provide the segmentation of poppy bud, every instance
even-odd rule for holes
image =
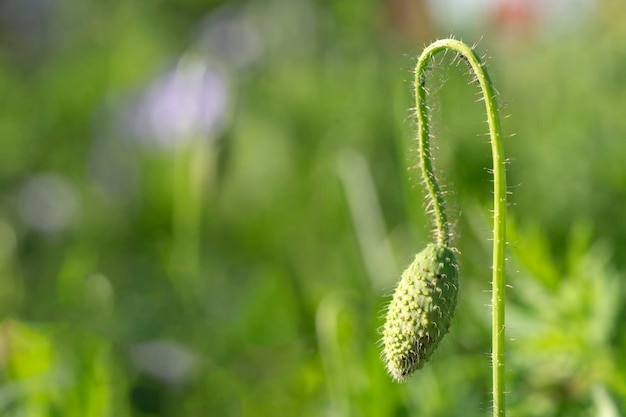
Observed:
[[[419,253],[404,272],[389,305],[383,330],[383,355],[388,371],[393,378],[399,382],[405,381],[411,373],[419,369],[427,362],[449,328],[457,302],[458,284],[458,265],[455,251],[445,245],[429,244],[423,251]]]

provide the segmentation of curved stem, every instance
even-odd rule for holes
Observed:
[[[432,209],[432,213],[434,217],[435,229],[435,236],[437,244],[449,246],[450,237],[449,224],[446,212],[444,194],[437,180],[432,164],[432,156],[430,146],[430,134],[426,103],[426,90],[424,86],[423,77],[417,77],[418,71],[420,67],[420,62],[426,63],[428,59],[422,59],[426,52],[425,50],[418,62],[416,72],[415,92],[417,108],[418,130],[418,150],[422,177]]]
[[[505,289],[504,272],[505,233],[507,200],[505,166],[499,117],[494,88],[481,60],[471,48],[462,42],[452,39],[445,39],[434,42],[423,51],[417,62],[415,73],[415,92],[417,109],[419,150],[423,178],[434,207],[435,222],[437,229],[437,239],[439,243],[448,243],[449,234],[442,191],[438,184],[433,171],[429,146],[429,134],[428,111],[425,101],[426,96],[425,77],[429,62],[434,55],[445,50],[452,50],[461,55],[470,65],[483,93],[489,130],[493,162],[494,186],[493,264],[492,273],[492,354],[493,400],[493,416],[498,417],[505,417],[504,380],[505,359],[504,354],[505,333],[504,320]]]

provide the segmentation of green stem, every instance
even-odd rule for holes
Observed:
[[[429,145],[429,136],[428,109],[425,102],[426,96],[425,82],[426,72],[432,57],[442,51],[451,50],[461,55],[470,65],[483,93],[492,150],[494,183],[494,206],[492,292],[492,366],[493,388],[493,417],[505,417],[504,382],[505,359],[504,354],[505,332],[504,322],[505,290],[504,267],[506,211],[507,201],[505,166],[499,117],[494,88],[481,60],[471,48],[462,42],[452,39],[445,39],[434,42],[423,51],[417,62],[415,73],[415,91],[417,111],[419,150],[423,179],[433,206],[438,243],[447,244],[450,238],[443,194],[434,174]]]
[[[423,80],[423,74],[418,77],[420,65],[424,66],[428,59],[423,59],[426,51],[425,50],[418,62],[416,72],[415,92],[417,108],[417,115],[419,132],[418,133],[418,150],[422,177],[432,209],[435,226],[435,237],[438,244],[448,246],[450,238],[449,224],[446,212],[444,194],[437,180],[432,164],[432,156],[430,146],[430,132],[428,120],[426,101],[426,91]]]

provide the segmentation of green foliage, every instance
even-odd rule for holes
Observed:
[[[443,170],[455,216],[464,281],[451,331],[426,366],[404,386],[392,382],[381,363],[378,342],[384,304],[402,267],[429,240],[416,171],[405,168],[416,164],[411,88],[413,58],[429,40],[448,33],[429,33],[429,39],[403,39],[384,2],[354,3],[272,0],[266,2],[168,1],[147,2],[62,0],[45,2],[12,0],[0,5],[13,13],[0,21],[0,415],[15,417],[98,416],[482,416],[489,408],[489,264],[490,198],[489,149],[481,136],[486,131],[466,77],[455,68],[440,76],[440,90],[432,89],[437,168]],[[506,140],[507,155],[516,157],[508,169],[516,224],[509,224],[509,304],[507,401],[518,415],[567,416],[585,415],[618,416],[626,411],[626,339],[622,253],[626,247],[624,144],[624,34],[621,3],[606,0],[590,25],[567,38],[520,40],[501,49],[498,37],[486,35],[476,49],[490,52],[489,69],[512,118],[503,121],[505,130],[518,136]],[[148,134],[140,128],[169,121],[164,116],[141,119],[134,106],[166,84],[163,74],[193,74],[204,58],[216,65],[205,73],[225,82],[227,98],[219,125],[194,133],[190,110],[181,112],[187,122]],[[237,44],[214,23],[231,21],[253,34]],[[233,57],[218,39],[229,39],[240,48]]]

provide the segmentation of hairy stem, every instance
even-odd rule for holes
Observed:
[[[449,245],[450,236],[449,225],[446,212],[444,195],[436,177],[432,164],[432,156],[430,146],[430,133],[426,103],[426,92],[423,75],[418,77],[416,71],[415,93],[417,106],[418,132],[418,149],[420,161],[420,165],[423,182],[427,191],[427,196],[432,207],[432,213],[434,218],[435,228],[435,236],[436,240],[439,245]],[[426,63],[428,59],[423,59],[424,53],[418,62],[418,70],[420,67],[420,63]]]
[[[471,48],[462,42],[452,39],[445,39],[434,42],[423,51],[417,62],[415,73],[415,93],[417,110],[419,151],[423,179],[432,202],[438,243],[447,244],[450,238],[449,227],[445,212],[445,205],[443,194],[433,171],[429,142],[430,136],[426,100],[425,77],[431,58],[441,51],[451,50],[461,55],[469,64],[479,84],[483,94],[487,116],[493,161],[494,191],[493,261],[492,275],[492,360],[493,394],[493,417],[505,417],[504,381],[505,358],[504,353],[505,331],[504,323],[505,289],[504,271],[505,235],[507,197],[506,190],[505,160],[503,154],[501,130],[494,88],[481,60]]]

